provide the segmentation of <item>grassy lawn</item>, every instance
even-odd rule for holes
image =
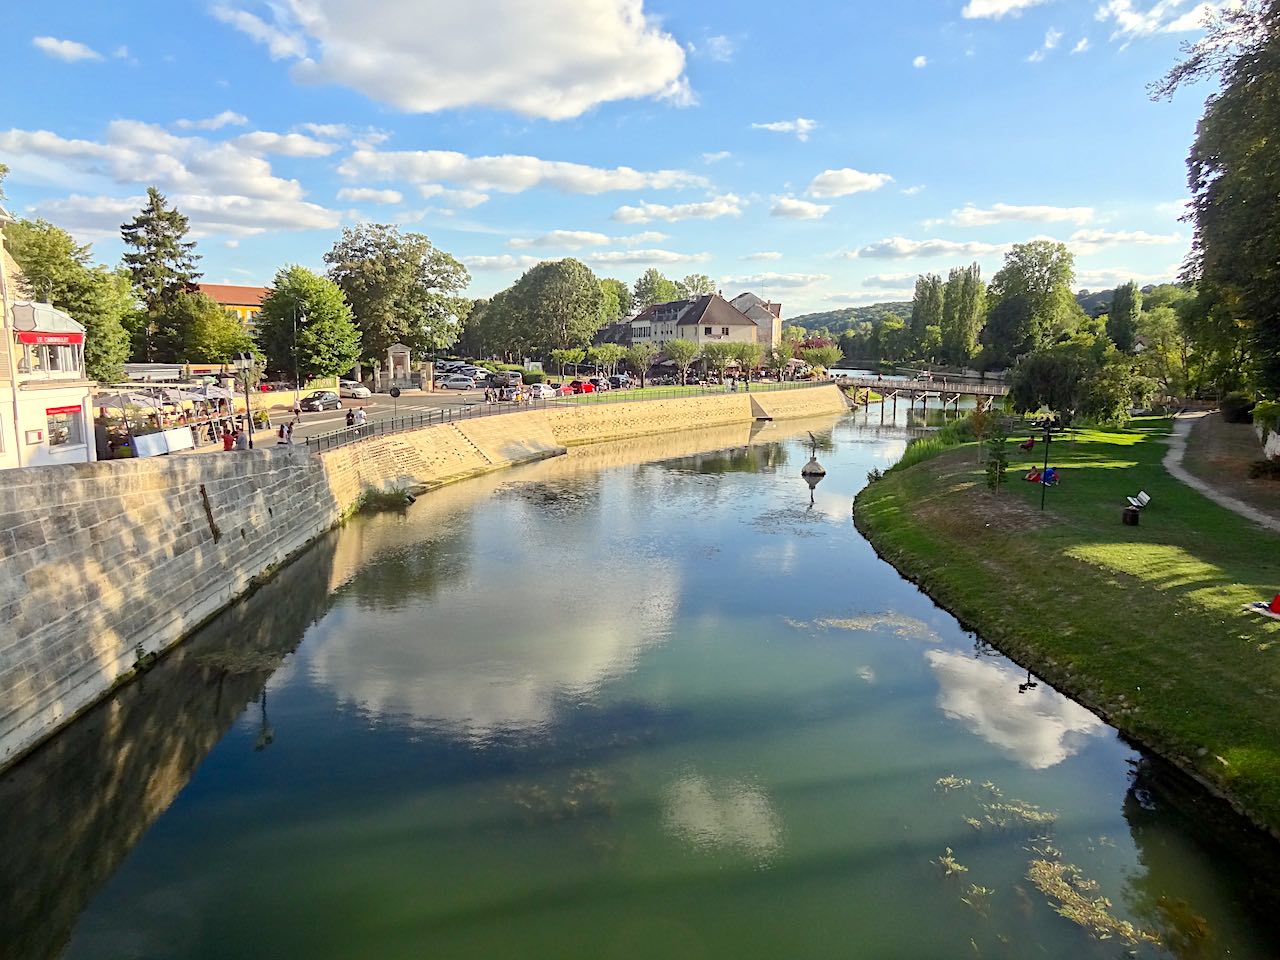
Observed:
[[[1043,448],[1011,451],[1010,483],[996,496],[986,490],[976,445],[966,444],[900,471],[893,471],[858,495],[855,520],[881,554],[994,645],[1100,713],[1123,731],[1216,786],[1256,821],[1280,832],[1280,623],[1242,612],[1242,605],[1280,592],[1280,539],[1211,502],[1172,478],[1161,467],[1168,421],[1146,419],[1121,432],[1078,431],[1073,440],[1056,440],[1048,462],[1064,471],[1062,485],[1048,490],[1047,512],[1039,512],[1040,487],[1020,480],[1033,461],[1042,464]],[[1120,523],[1124,497],[1143,488],[1153,496],[1136,529]]]

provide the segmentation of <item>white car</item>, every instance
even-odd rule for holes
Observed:
[[[475,389],[475,381],[469,377],[458,375],[452,375],[437,382],[437,386],[443,389],[447,389],[468,390]]]
[[[339,396],[345,398],[362,399],[366,399],[371,396],[371,392],[368,388],[356,381],[344,380],[339,380]]]
[[[548,384],[544,383],[532,384],[527,389],[530,397],[534,399],[550,399],[558,396],[558,392]]]

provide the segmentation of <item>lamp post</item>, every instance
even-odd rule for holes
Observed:
[[[1045,475],[1047,472],[1049,464],[1049,445],[1051,441],[1051,432],[1052,420],[1047,414],[1044,421],[1044,466],[1041,475],[1041,510],[1045,510],[1045,505],[1047,486]]]
[[[254,355],[250,352],[238,352],[234,354],[233,361],[236,368],[241,371],[243,376],[246,405],[246,417],[248,436],[248,449],[254,449],[253,430],[253,421],[249,380],[249,376],[254,364]]]

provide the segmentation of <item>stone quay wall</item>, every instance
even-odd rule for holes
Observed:
[[[6,766],[135,672],[136,667],[184,637],[350,513],[367,490],[423,490],[511,465],[562,454],[568,446],[759,420],[834,415],[847,408],[835,385],[791,391],[759,392],[648,401],[566,405],[439,425],[363,441],[317,454],[304,447],[267,446],[251,451],[0,470],[0,766]]]

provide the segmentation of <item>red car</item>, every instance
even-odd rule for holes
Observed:
[[[591,393],[595,391],[594,385],[588,381],[574,379],[569,385],[574,394],[578,394]]]

